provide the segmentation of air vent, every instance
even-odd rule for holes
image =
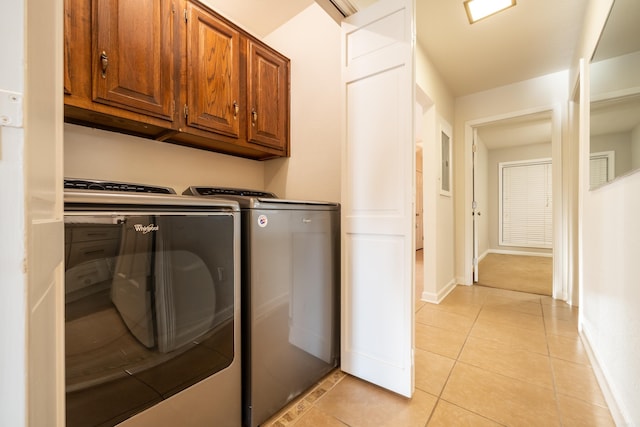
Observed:
[[[67,189],[105,191],[133,192],[140,193],[171,194],[176,194],[174,190],[168,187],[148,186],[149,185],[131,183],[115,182],[92,180],[70,179],[64,179],[64,188]]]

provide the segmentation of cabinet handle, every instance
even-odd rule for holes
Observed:
[[[252,126],[255,126],[257,121],[257,118],[258,114],[254,107],[251,112],[252,118]]]
[[[108,57],[105,51],[102,51],[100,55],[100,59],[102,68],[102,72],[101,74],[102,78],[106,78],[106,72],[109,64],[108,59]]]
[[[238,102],[234,100],[233,104],[234,112],[234,119],[236,119],[238,115],[239,111],[240,108]]]

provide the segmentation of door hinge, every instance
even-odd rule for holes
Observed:
[[[21,93],[4,90],[0,90],[0,126],[5,126],[19,128],[23,128],[23,94]]]
[[[187,119],[188,117],[188,106],[186,103],[184,106],[184,118]]]
[[[472,146],[472,152],[475,153],[477,152],[477,145],[474,143]]]

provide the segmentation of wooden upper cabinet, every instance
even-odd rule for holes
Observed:
[[[172,7],[170,0],[93,0],[92,95],[93,101],[168,120],[173,120],[174,103],[174,55]]]
[[[186,101],[186,125],[234,137],[239,137],[241,104],[240,93],[240,35],[239,31],[188,1],[187,6],[187,34],[186,69],[187,86]]]
[[[280,150],[286,155],[288,154],[289,142],[289,61],[272,50],[268,49],[248,38],[247,91],[248,141],[253,143]]]
[[[253,37],[197,0],[64,0],[64,83],[65,121],[72,123],[254,159],[266,159],[289,155],[289,60]]]

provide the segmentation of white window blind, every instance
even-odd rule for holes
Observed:
[[[551,248],[552,241],[552,171],[550,158],[536,161],[499,163],[500,185],[500,245],[511,246]]]
[[[590,156],[590,166],[589,170],[590,182],[590,188],[596,188],[606,183],[614,178],[615,174],[615,155],[614,151],[605,151],[607,152],[592,153]]]

